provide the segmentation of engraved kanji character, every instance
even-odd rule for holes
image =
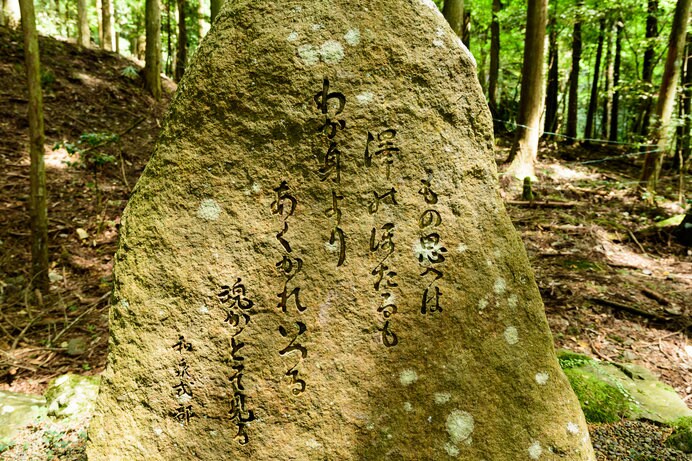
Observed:
[[[398,343],[398,338],[396,334],[389,329],[390,320],[386,320],[382,328],[377,331],[381,331],[381,337],[383,344],[387,347],[395,347]]]
[[[375,139],[371,132],[368,132],[365,153],[365,165],[370,168],[373,156],[380,156],[384,157],[386,166],[386,176],[389,180],[391,164],[393,163],[393,155],[401,150],[397,147],[395,147],[393,141],[396,136],[397,132],[395,129],[387,129],[377,134],[377,138],[378,144],[376,149],[372,153],[370,143],[376,140]]]
[[[295,322],[298,326],[299,330],[296,335],[285,348],[278,352],[282,356],[289,354],[291,352],[296,351],[300,352],[301,356],[303,359],[307,357],[307,348],[306,348],[300,344],[295,344],[296,340],[307,331],[306,325],[302,322]],[[279,332],[282,337],[288,337],[288,332],[285,327],[279,325]]]
[[[419,194],[423,195],[425,202],[429,204],[436,204],[438,200],[437,195],[431,188],[430,180],[424,179],[420,181],[423,183],[423,187],[419,190]]]
[[[396,189],[392,188],[386,192],[381,195],[374,191],[372,192],[374,197],[373,201],[368,204],[368,210],[371,215],[377,212],[379,208],[380,202],[384,202],[388,197],[391,204],[396,205],[398,204],[396,200]]]
[[[378,292],[384,279],[384,285],[388,288],[393,287],[397,287],[399,283],[397,283],[392,280],[398,273],[394,271],[389,271],[389,268],[386,264],[385,266],[384,261],[379,264],[372,270],[371,275],[376,276],[376,280],[373,285],[374,289]]]
[[[435,210],[430,209],[425,211],[421,214],[419,220],[419,227],[422,229],[432,226],[432,227],[436,227],[441,224],[442,220],[440,213]]]
[[[275,200],[271,203],[270,208],[273,214],[278,214],[282,219],[286,219],[293,214],[297,205],[297,199],[288,193],[290,189],[286,181],[282,181],[277,188],[273,189],[276,194]]]
[[[426,314],[428,312],[432,313],[437,312],[441,312],[442,308],[439,304],[439,299],[441,295],[441,292],[437,286],[434,287],[434,293],[429,294],[430,288],[425,289],[422,297],[421,312],[422,314]]]
[[[334,115],[338,115],[343,111],[346,102],[346,98],[342,93],[329,91],[330,84],[328,78],[323,78],[323,87],[321,91],[315,94],[314,99],[318,109],[323,114],[328,114],[330,107],[329,100],[337,100],[338,105]]]
[[[340,227],[336,227],[332,229],[330,236],[329,244],[333,245],[338,242],[339,250],[339,254],[337,262],[337,267],[340,267],[345,262],[346,254],[346,239],[345,234]]]
[[[320,132],[329,131],[327,135],[328,139],[333,139],[336,135],[339,129],[343,130],[346,128],[346,124],[345,120],[339,120],[333,121],[327,116],[325,122],[321,127],[319,127],[317,131]]]
[[[329,179],[332,175],[336,176],[333,179],[336,184],[340,183],[341,163],[340,159],[341,153],[335,142],[330,142],[328,150],[324,157],[323,166],[319,168],[318,172],[321,182]]]
[[[177,350],[177,351],[182,353],[183,350],[188,351],[192,351],[192,344],[188,342],[186,342],[184,336],[180,334],[178,341],[173,347],[173,349]]]
[[[370,251],[374,252],[381,248],[389,253],[394,253],[395,245],[393,241],[394,233],[394,229],[395,225],[392,223],[387,223],[380,228],[384,231],[383,232],[378,243],[376,240],[376,228],[372,228],[371,232],[370,245]]]
[[[173,413],[173,417],[180,422],[185,422],[189,423],[191,417],[195,416],[195,414],[192,410],[192,405],[182,405],[175,409]]]
[[[281,309],[283,312],[287,312],[287,304],[289,299],[293,297],[295,304],[296,308],[298,312],[302,312],[306,310],[307,306],[302,306],[300,299],[300,292],[301,288],[297,287],[293,288],[289,294],[287,284],[285,282],[283,291],[276,296],[281,300],[277,303],[277,307]]]
[[[440,263],[445,261],[445,256],[441,253],[446,253],[447,249],[439,244],[440,237],[438,233],[432,233],[425,236],[420,237],[420,243],[423,251],[418,255],[419,262],[422,262],[427,257],[428,261],[434,264]]]

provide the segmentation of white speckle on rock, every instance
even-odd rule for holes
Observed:
[[[299,37],[298,33],[294,31],[287,36],[287,41],[292,42],[296,41]]]
[[[321,24],[312,24],[311,28],[313,31],[317,31],[322,29],[324,26]]]
[[[182,404],[189,403],[187,402],[191,401],[191,396],[187,394],[183,394],[177,398],[178,402]]]
[[[529,457],[532,459],[539,459],[542,454],[543,450],[539,442],[538,441],[534,441],[528,449]]]
[[[442,242],[433,243],[427,242],[425,246],[421,243],[421,239],[418,239],[414,242],[413,251],[416,259],[421,260],[437,260],[439,253],[445,251]]]
[[[493,264],[492,260],[488,259],[486,261],[486,265],[489,267],[491,267]]]
[[[506,281],[501,277],[500,277],[496,279],[496,280],[493,288],[495,293],[499,295],[505,292],[506,288]]]
[[[549,378],[549,374],[546,372],[537,372],[535,376],[535,381],[540,385],[544,385],[548,382]]]
[[[579,427],[576,423],[570,422],[569,421],[566,427],[568,433],[575,435],[579,433],[580,432],[580,428]]]
[[[356,96],[356,100],[359,105],[365,105],[369,103],[374,99],[374,95],[370,92],[364,92],[357,95]]]
[[[451,398],[451,394],[447,392],[439,392],[434,394],[434,400],[436,404],[441,405],[447,403]]]
[[[201,304],[199,308],[199,312],[202,314],[206,314],[209,313],[209,309],[208,308],[205,304]]]
[[[516,309],[516,308],[518,304],[518,296],[515,294],[513,294],[509,296],[508,300],[508,304],[511,309]]]
[[[209,221],[217,221],[221,212],[221,208],[215,200],[211,199],[203,199],[197,211],[198,217],[204,220]]]
[[[123,308],[128,309],[129,309],[129,302],[125,299],[124,298],[120,300],[120,304]]]
[[[163,434],[163,430],[161,428],[157,427],[153,429],[154,434],[157,436],[161,436]]]
[[[343,47],[340,42],[333,40],[328,40],[321,45],[320,51],[320,55],[322,60],[327,64],[336,64],[343,60],[344,56],[344,51]]]
[[[405,370],[403,370],[400,374],[399,378],[402,385],[407,386],[412,384],[418,380],[418,376],[415,370],[409,369]]]
[[[318,449],[322,447],[322,445],[320,442],[313,438],[306,440],[306,446],[311,449]]]
[[[444,28],[440,27],[439,26],[436,30],[436,35],[439,37],[443,37],[445,33],[445,32]]]
[[[459,253],[463,253],[467,251],[468,249],[467,245],[460,243],[457,247],[457,252]]]
[[[317,64],[320,59],[320,54],[318,50],[312,45],[308,44],[305,44],[298,46],[297,51],[298,55],[304,64],[311,66]]]
[[[509,345],[513,345],[518,343],[519,339],[518,333],[517,329],[513,326],[510,326],[505,329],[504,333],[504,337],[506,341]]]
[[[411,412],[413,411],[413,407],[411,403],[409,402],[405,402],[403,405],[404,410],[407,412]]]
[[[327,251],[331,253],[335,253],[339,251],[339,245],[337,240],[335,240],[333,244],[328,241],[324,242],[324,246]]]
[[[253,183],[251,187],[252,192],[255,194],[257,194],[261,192],[261,186],[257,183]]]
[[[481,311],[485,309],[488,305],[488,299],[486,298],[482,298],[484,299],[479,300],[478,305],[478,309]]]
[[[14,407],[10,405],[4,405],[0,414],[7,414],[11,413],[15,411],[15,407]]]
[[[452,457],[456,457],[460,454],[460,450],[454,445],[453,444],[448,442],[444,446],[444,448],[447,454]]]
[[[474,429],[474,419],[472,415],[465,411],[453,410],[447,418],[446,423],[446,428],[452,442],[455,444],[461,443],[470,437]]]
[[[442,40],[438,39],[434,39],[433,42],[433,44],[434,46],[439,48],[444,47],[444,43]]]
[[[355,28],[356,29],[351,29],[344,35],[344,39],[348,45],[353,46],[357,46],[360,42],[360,33],[359,29]]]

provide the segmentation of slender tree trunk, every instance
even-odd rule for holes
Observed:
[[[642,80],[645,85],[644,91],[648,94],[642,99],[636,125],[634,131],[638,133],[643,137],[647,136],[653,104],[653,99],[650,94],[653,93],[652,83],[653,73],[655,66],[655,56],[656,52],[655,45],[655,40],[658,36],[658,21],[657,17],[658,9],[658,0],[648,0],[646,28],[646,47],[643,60]]]
[[[102,48],[109,51],[114,51],[113,40],[113,31],[112,8],[112,0],[101,0],[102,7],[103,37]]]
[[[534,177],[534,163],[537,157],[538,145],[540,134],[540,122],[543,103],[543,93],[545,86],[543,68],[545,49],[545,40],[547,9],[547,0],[528,0],[527,19],[522,71],[521,96],[517,121],[518,125],[515,140],[508,160],[510,164],[507,171],[509,175],[522,179],[528,176]]]
[[[593,131],[594,121],[597,109],[598,99],[598,93],[599,73],[601,65],[604,38],[606,26],[605,20],[601,18],[600,26],[594,71],[591,90],[588,110],[586,120],[585,130],[584,134],[585,142],[589,143],[593,135]]]
[[[463,38],[464,32],[464,0],[445,0],[442,13],[453,30],[459,38]]]
[[[0,25],[7,26],[11,28],[16,28],[20,26],[20,18],[21,20],[20,8],[18,0],[1,0],[0,17]]]
[[[498,100],[499,67],[500,59],[500,26],[498,14],[502,8],[502,4],[500,0],[493,0],[492,7],[492,19],[490,27],[490,54],[489,73],[488,94],[490,110],[494,117],[497,117],[499,113]]]
[[[166,75],[171,76],[173,75],[173,69],[172,64],[173,60],[172,43],[172,16],[173,12],[171,7],[173,0],[166,0],[167,16],[166,26],[167,32],[167,54],[165,67],[165,71]]]
[[[690,140],[692,132],[692,34],[688,33],[686,38],[687,46],[687,50],[685,64],[684,91],[683,92],[683,111],[685,116],[684,120],[683,139],[681,154],[681,159],[683,163],[681,167],[683,172],[689,166],[691,158],[690,154],[692,150]]]
[[[219,12],[222,5],[222,0],[210,0],[210,24],[213,24],[214,21]]]
[[[581,24],[580,11],[583,3],[579,2],[577,5],[577,16],[573,27],[572,44],[572,64],[570,78],[569,97],[567,115],[566,134],[568,142],[574,142],[577,135],[578,111],[579,80],[580,64],[582,49]]]
[[[551,8],[548,26],[549,44],[548,71],[548,78],[545,107],[545,131],[549,133],[555,133],[557,123],[558,107],[559,85],[559,76],[558,57],[559,49],[557,41],[557,1],[554,0]]]
[[[104,37],[103,26],[103,16],[102,12],[103,8],[102,4],[102,0],[96,0],[97,19],[98,29],[98,43],[99,47],[103,48]]]
[[[90,47],[90,30],[88,20],[88,5],[87,0],[77,0],[78,18],[77,30],[78,32],[78,38],[77,42],[79,46],[86,48]]]
[[[177,0],[178,10],[178,33],[177,52],[175,70],[175,79],[177,83],[181,80],[185,70],[187,57],[187,39],[186,18],[187,0]]]
[[[145,81],[145,87],[157,101],[161,98],[162,91],[160,73],[161,75],[161,50],[160,27],[160,7],[159,0],[146,0],[145,5],[146,48],[145,51],[145,67],[144,71]]]
[[[20,0],[21,19],[24,39],[24,46],[25,64],[29,95],[28,104],[28,114],[30,137],[30,205],[32,244],[32,274],[33,286],[43,293],[47,293],[49,288],[48,270],[49,266],[48,255],[47,216],[47,198],[44,157],[44,133],[42,95],[40,77],[40,66],[38,36],[36,28],[33,0]]]
[[[619,19],[616,26],[616,42],[614,60],[613,87],[613,96],[612,101],[610,121],[609,140],[616,143],[618,140],[619,104],[619,95],[620,91],[619,86],[621,62],[622,40],[622,34],[623,24]]]
[[[464,10],[464,18],[463,33],[461,38],[466,47],[470,49],[470,41],[472,25],[472,15],[470,10]]]
[[[601,122],[601,139],[608,140],[608,133],[610,117],[610,111],[612,99],[612,93],[614,69],[612,56],[613,40],[614,34],[612,25],[608,29],[607,40],[606,57],[604,67],[605,67],[604,78],[604,89],[605,97],[603,101],[602,117]]]
[[[692,0],[678,0],[676,7],[668,43],[668,49],[662,79],[655,111],[655,124],[652,128],[650,140],[650,148],[645,157],[645,161],[642,170],[639,187],[649,192],[649,203],[653,201],[662,163],[663,153],[668,143],[668,130],[675,100],[676,86],[680,68]]]
[[[199,40],[198,43],[200,43],[202,39],[206,34],[208,32],[208,28],[204,19],[204,11],[202,2],[198,0],[197,5],[197,25],[199,33],[198,36]]]

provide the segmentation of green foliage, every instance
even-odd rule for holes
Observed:
[[[46,90],[50,88],[56,79],[54,73],[49,69],[41,67],[40,72],[40,80],[42,89]]]
[[[2,438],[1,440],[0,438],[0,454],[6,451],[15,446],[16,443],[14,441]]]
[[[64,147],[70,156],[79,156],[75,162],[67,162],[68,166],[96,170],[105,165],[115,162],[115,157],[109,154],[103,152],[98,148],[111,142],[115,142],[119,140],[119,135],[112,133],[83,133],[77,142],[73,143],[65,141],[55,145],[54,149]]]
[[[577,396],[586,419],[589,423],[610,423],[618,421],[625,415],[629,407],[629,398],[618,387],[608,384],[582,372],[577,368],[569,368],[564,371],[571,384],[572,388]]]
[[[560,350],[557,355],[558,355],[558,361],[561,368],[565,370],[582,366],[593,362],[593,359],[585,355],[580,354],[565,350]]]
[[[692,417],[684,417],[677,420],[671,425],[674,430],[673,434],[666,440],[666,444],[678,450],[688,453],[692,453]]]
[[[121,70],[121,75],[131,80],[137,80],[139,77],[139,71],[136,67],[132,66],[127,66]]]

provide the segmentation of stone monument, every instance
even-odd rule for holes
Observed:
[[[540,298],[524,250],[498,196],[491,121],[472,58],[430,0],[228,1],[180,84],[154,154],[125,211],[116,267],[109,359],[89,436],[89,460],[111,460],[329,460],[593,460],[588,433],[578,403],[558,366]]]

